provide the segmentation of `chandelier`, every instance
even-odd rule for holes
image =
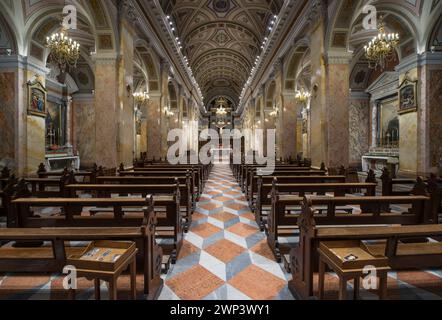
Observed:
[[[371,40],[368,45],[364,46],[365,54],[369,62],[369,66],[372,70],[378,68],[385,69],[387,62],[394,60],[394,52],[399,42],[399,34],[391,33],[386,34],[385,25],[383,21],[383,17],[381,17],[380,22],[378,28],[378,35]]]
[[[302,104],[306,104],[311,96],[310,92],[307,91],[303,88],[302,87],[300,91],[299,89],[296,93],[295,98],[298,102]]]
[[[49,56],[52,62],[57,63],[61,73],[65,72],[67,67],[75,68],[80,55],[80,44],[72,39],[67,35],[67,31],[63,26],[61,31],[53,34],[49,37],[47,37],[46,46],[50,51]]]
[[[273,109],[269,114],[270,117],[272,117],[276,118],[278,116],[279,112],[279,108],[275,105],[273,108]]]
[[[149,100],[150,98],[147,92],[142,93],[140,92],[136,93],[134,93],[133,96],[136,103],[142,104]]]
[[[227,114],[227,110],[222,106],[221,107],[217,109],[216,114],[219,116],[225,116]]]
[[[219,106],[217,110],[216,111],[217,116],[218,116],[222,117],[227,115],[228,111],[225,107],[227,104],[227,100],[222,97],[216,101],[216,104]]]

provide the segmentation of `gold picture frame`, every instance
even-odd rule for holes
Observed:
[[[34,81],[30,81],[27,83],[28,87],[28,105],[27,109],[28,111],[28,115],[30,115],[42,117],[46,117],[47,99],[47,89],[43,85],[38,76]]]
[[[399,110],[398,112],[400,115],[408,113],[415,112],[418,110],[418,100],[417,89],[418,81],[411,81],[407,76],[399,87],[398,98],[399,96]]]

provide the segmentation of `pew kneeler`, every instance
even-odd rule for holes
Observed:
[[[360,282],[361,278],[367,277],[368,273],[364,273],[364,269],[369,266],[374,267],[376,271],[376,276],[379,280],[378,285],[379,298],[384,301],[387,297],[387,281],[388,273],[391,269],[388,263],[388,258],[384,256],[373,256],[361,241],[332,241],[330,242],[321,242],[318,249],[319,255],[319,282],[318,298],[323,301],[324,297],[325,274],[328,267],[336,273],[339,279],[339,300],[347,300],[347,282],[354,279],[354,300],[359,299]]]

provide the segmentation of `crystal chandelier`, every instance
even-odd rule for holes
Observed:
[[[227,114],[227,110],[222,106],[221,107],[217,109],[216,114],[219,116],[225,116]]]
[[[312,95],[303,88],[302,87],[300,91],[299,89],[296,93],[295,98],[298,102],[302,104],[306,104],[311,96]]]
[[[222,97],[219,99],[218,99],[216,103],[220,106],[219,107],[216,111],[217,116],[223,117],[221,116],[226,116],[228,111],[227,110],[225,107],[225,106],[227,103],[227,101]]]
[[[48,37],[47,38],[46,47],[51,50],[49,56],[52,62],[57,63],[59,67],[61,74],[65,72],[67,67],[71,67],[75,68],[80,55],[80,44],[72,39],[67,34],[67,30],[63,27],[60,32],[55,33]]]
[[[136,93],[134,93],[133,96],[136,103],[142,104],[149,100],[150,98],[147,92],[142,93],[140,92]]]
[[[364,46],[365,54],[369,62],[369,66],[372,70],[378,68],[385,69],[387,62],[394,60],[394,52],[399,43],[399,34],[391,33],[386,34],[385,25],[383,21],[383,17],[381,17],[380,22],[378,28],[378,35],[371,40],[368,45]]]
[[[276,118],[278,116],[279,112],[279,108],[275,105],[273,108],[273,109],[269,114],[270,117],[272,117]]]

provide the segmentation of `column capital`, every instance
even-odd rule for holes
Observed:
[[[336,51],[332,50],[327,53],[327,60],[329,65],[338,64],[349,64],[353,58],[353,53],[349,52],[346,50],[340,50]]]
[[[117,61],[118,57],[117,53],[115,52],[101,52],[92,55],[91,58],[95,63],[100,64],[113,64]]]

